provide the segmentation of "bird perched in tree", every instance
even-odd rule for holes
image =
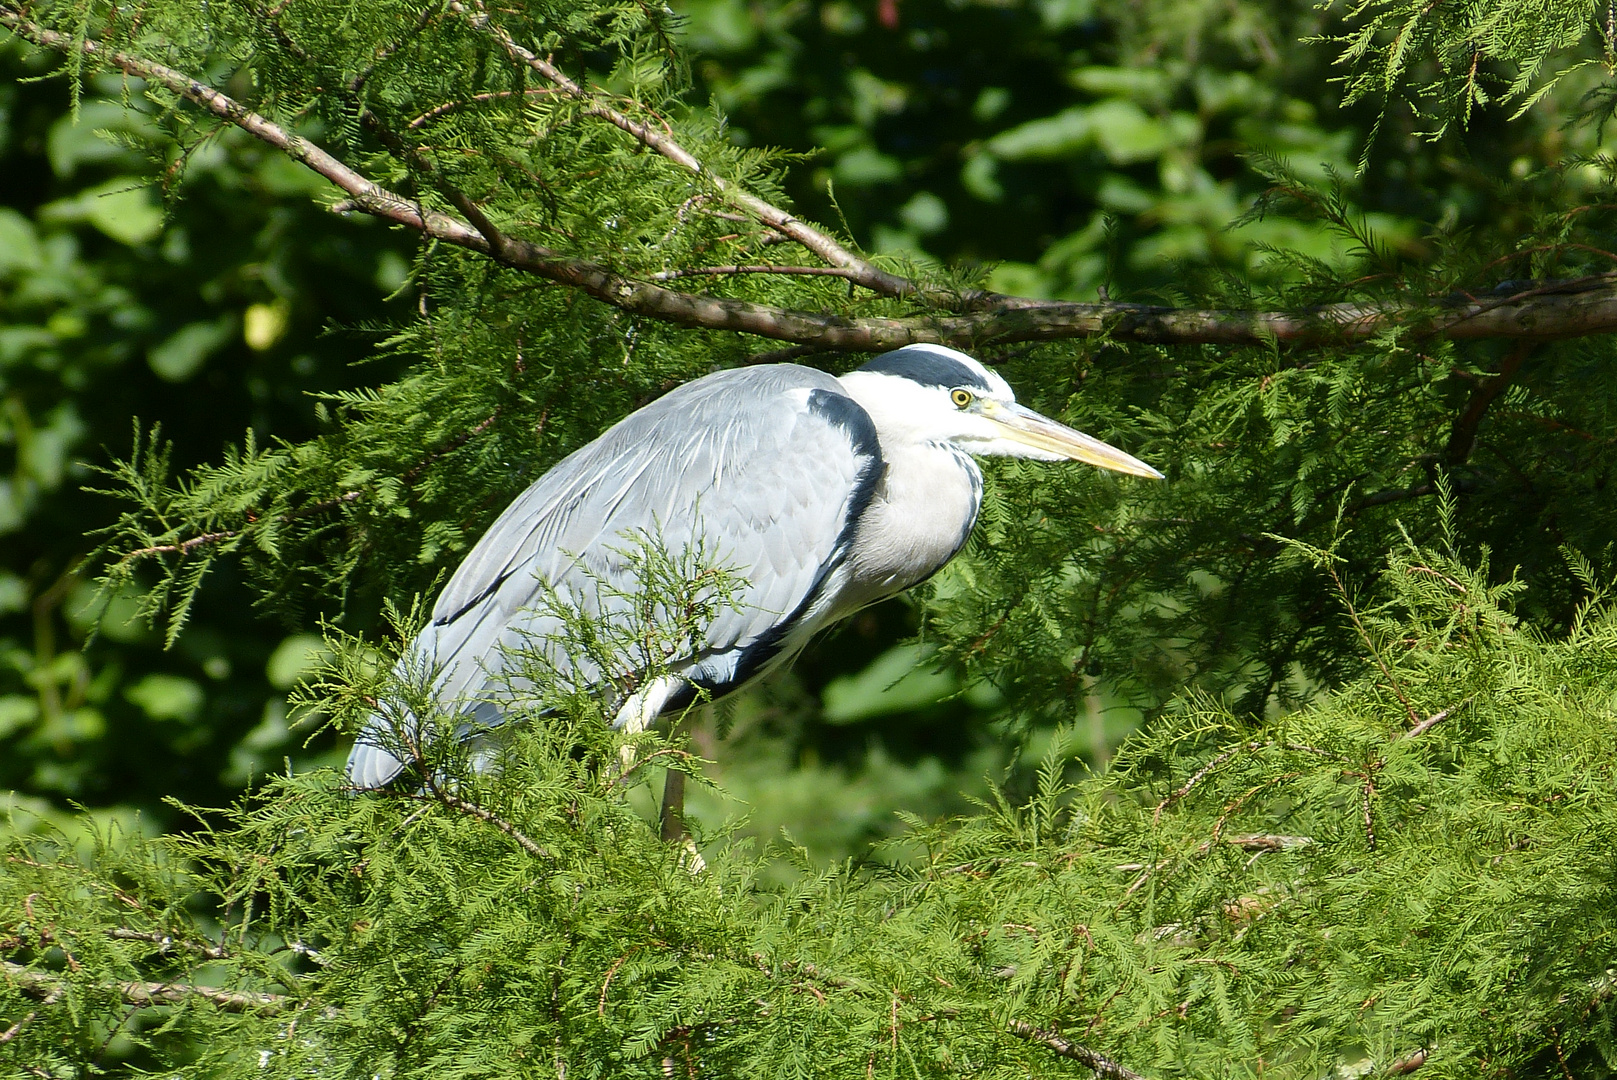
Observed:
[[[400,661],[434,672],[433,693],[449,712],[464,714],[466,734],[499,723],[503,664],[509,652],[555,637],[562,620],[540,601],[559,595],[595,612],[605,585],[618,598],[634,594],[636,566],[624,553],[625,538],[651,534],[671,553],[699,546],[735,573],[737,592],[705,629],[690,655],[672,657],[665,671],[613,703],[617,726],[636,731],[703,692],[716,698],[791,660],[821,628],[928,578],[963,548],[979,512],[983,481],[973,455],[1078,461],[1140,477],[1161,478],[1159,472],[1124,452],[1018,405],[1006,381],[966,354],[937,345],[912,345],[880,356],[841,378],[795,364],[764,365],[717,372],[681,386],[627,417],[543,475],[511,504],[470,552],[436,601],[430,620]],[[347,774],[357,788],[385,786],[404,769],[390,725],[378,715],[362,733],[348,761]]]

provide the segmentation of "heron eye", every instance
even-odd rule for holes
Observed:
[[[956,407],[965,408],[971,404],[973,400],[973,396],[969,391],[962,389],[954,389],[951,394],[951,398]]]

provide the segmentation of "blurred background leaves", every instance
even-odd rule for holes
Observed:
[[[128,450],[132,420],[163,426],[189,463],[210,457],[249,428],[263,438],[303,439],[316,430],[310,392],[346,388],[382,372],[353,370],[377,327],[408,312],[408,243],[367,222],[337,223],[309,199],[318,186],[307,171],[238,133],[226,133],[177,160],[166,146],[164,119],[118,78],[102,76],[89,85],[74,115],[63,78],[44,78],[58,61],[9,41],[0,48],[0,491],[0,788],[27,794],[27,805],[121,807],[170,821],[159,800],[168,793],[214,805],[301,747],[286,721],[285,693],[304,666],[309,635],[293,634],[256,610],[252,596],[222,572],[173,650],[133,616],[132,595],[98,606],[84,563],[97,541],[86,533],[109,523],[110,501],[83,490],[96,482],[92,467]]]

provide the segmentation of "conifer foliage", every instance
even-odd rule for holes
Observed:
[[[333,213],[374,217],[418,238],[418,311],[382,347],[407,373],[397,381],[321,399],[323,434],[302,444],[248,441],[178,476],[160,432],[137,429],[131,453],[102,479],[127,510],[102,539],[107,589],[136,590],[173,639],[220,559],[240,567],[264,601],[294,619],[396,617],[369,640],[331,628],[334,661],[302,705],[349,731],[385,701],[433,716],[425,681],[391,673],[418,599],[516,492],[618,415],[715,365],[793,359],[843,369],[863,354],[914,341],[948,341],[998,363],[1031,402],[1165,467],[1170,482],[1149,490],[1086,473],[998,467],[973,547],[929,587],[927,631],[951,663],[998,688],[1021,723],[1063,725],[1025,792],[1012,781],[959,821],[914,821],[886,863],[776,874],[778,858],[721,833],[667,844],[638,809],[663,771],[702,772],[680,738],[612,733],[596,699],[528,659],[526,694],[494,770],[473,770],[443,716],[424,742],[397,733],[418,785],[356,796],[331,770],[283,776],[177,838],[103,835],[89,852],[50,832],[7,840],[0,869],[0,1064],[40,1078],[134,1068],[201,1076],[1184,1076],[1597,1076],[1617,1071],[1613,978],[1617,612],[1609,595],[1614,421],[1611,161],[1597,152],[1609,108],[1610,15],[1589,4],[1364,2],[1321,34],[1338,49],[1347,96],[1453,140],[1486,111],[1558,108],[1577,153],[1476,182],[1512,212],[1393,241],[1378,232],[1353,178],[1258,159],[1270,193],[1241,220],[1303,222],[1340,242],[1333,260],[1275,247],[1243,274],[1184,273],[1166,296],[1051,300],[996,292],[985,268],[870,253],[787,206],[788,155],[740,145],[717,109],[694,102],[679,21],[666,7],[632,2],[37,2],[0,0],[0,28],[61,57],[71,84],[111,70],[162,110],[147,148],[181,200],[189,166],[222,128],[237,128],[324,178]],[[1075,776],[1072,722],[1095,687],[1126,696],[1152,717],[1100,776]],[[723,576],[646,538],[647,610],[709,614],[725,601]],[[573,647],[635,667],[648,633],[568,620]],[[980,150],[1006,158],[1078,120],[1065,114]],[[1122,22],[1172,16],[1166,3],[1094,8]]]
[[[630,809],[625,793],[647,783],[645,764],[683,754],[653,733],[633,738],[638,765],[622,769],[624,742],[581,697],[569,712],[536,715],[504,753],[500,775],[467,773],[448,740],[421,751],[432,764],[424,788],[356,798],[331,771],[280,779],[188,838],[103,844],[88,866],[49,838],[10,846],[4,880],[6,1057],[47,1076],[95,1063],[115,1037],[156,1065],[198,1076],[905,1075],[1064,1076],[1082,1065],[1100,1076],[1549,1075],[1605,1075],[1613,1058],[1609,943],[1616,928],[1611,697],[1617,690],[1617,613],[1598,595],[1554,641],[1521,625],[1508,608],[1520,590],[1438,552],[1409,548],[1393,556],[1368,606],[1345,608],[1363,638],[1359,677],[1278,723],[1255,723],[1210,700],[1189,700],[1125,750],[1104,777],[1070,783],[1068,735],[1055,740],[1025,803],[995,797],[973,819],[913,828],[923,854],[901,870],[810,869],[789,889],[761,888],[758,855],[716,838],[704,867]],[[351,653],[332,675],[350,709],[381,691],[426,708],[421,687],[385,686],[364,653]],[[570,691],[532,669],[541,698]],[[1293,557],[1327,567],[1334,554],[1302,547]]]

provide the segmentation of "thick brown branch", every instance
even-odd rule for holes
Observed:
[[[957,298],[972,305],[970,312],[899,317],[856,317],[781,308],[745,301],[682,292],[626,276],[589,260],[569,258],[529,241],[499,234],[499,252],[474,223],[432,210],[374,183],[308,140],[293,134],[215,90],[171,68],[42,27],[8,4],[0,4],[0,25],[37,44],[62,51],[79,50],[130,75],[164,86],[314,170],[348,195],[341,208],[359,210],[435,239],[489,256],[510,267],[577,289],[628,313],[688,327],[742,333],[829,350],[876,353],[920,342],[972,346],[1096,337],[1147,344],[1288,345],[1302,347],[1353,344],[1396,330],[1417,338],[1552,340],[1617,331],[1617,275],[1551,282],[1480,300],[1332,304],[1298,311],[1197,310],[1138,304],[1042,301],[977,293]],[[814,230],[749,195],[726,189],[728,196],[835,265],[852,272],[854,280],[891,295],[916,295],[913,284],[873,269]],[[666,137],[610,109],[568,80],[562,88],[572,87],[613,123],[615,115],[652,149],[699,171],[700,163]],[[533,62],[567,77],[535,56]]]
[[[1010,1033],[1028,1041],[1041,1044],[1060,1056],[1078,1061],[1093,1071],[1097,1076],[1114,1080],[1146,1080],[1141,1075],[1114,1061],[1080,1044],[1073,1042],[1058,1034],[1035,1026],[1019,1019],[1012,1019],[1007,1026]]]
[[[193,999],[207,1000],[224,1011],[250,1013],[276,1013],[298,1005],[297,1000],[286,996],[245,991],[232,991],[184,983],[134,982],[117,981],[107,984],[127,1004],[143,1006],[181,1003]],[[7,961],[0,961],[0,974],[9,980],[25,995],[46,1004],[54,1004],[69,990],[67,981],[57,976]]]

